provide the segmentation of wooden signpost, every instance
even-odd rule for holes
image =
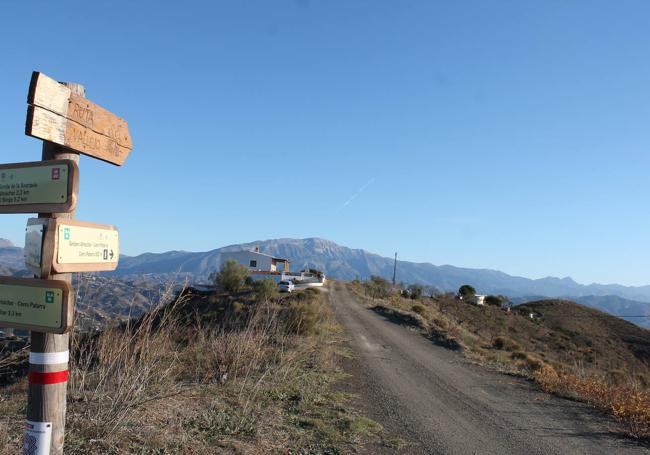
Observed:
[[[28,97],[28,111],[25,131],[27,135],[52,142],[78,152],[118,165],[123,165],[132,148],[132,143],[128,128],[127,122],[85,98],[72,92],[70,88],[38,72],[33,72]]]
[[[44,140],[41,162],[0,165],[0,213],[37,213],[39,217],[28,220],[25,241],[25,264],[36,275],[34,279],[0,277],[0,327],[31,330],[30,367],[24,454],[57,455],[63,454],[69,350],[68,330],[72,327],[74,294],[71,284],[71,272],[115,270],[119,259],[119,234],[114,226],[82,222],[73,219],[78,196],[79,166],[79,152],[116,165],[122,165],[133,148],[127,122],[86,99],[83,86],[72,83],[60,83],[38,72],[34,72],[29,86],[26,134]]]
[[[78,188],[78,168],[75,162],[70,160],[54,160],[0,165],[0,213],[8,213],[69,212],[75,209],[77,200]]]

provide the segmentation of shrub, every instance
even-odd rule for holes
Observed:
[[[277,285],[275,281],[271,279],[265,278],[267,279],[257,280],[253,282],[253,291],[255,296],[258,301],[267,301],[271,299],[277,295]]]
[[[543,361],[533,354],[520,351],[514,351],[510,356],[512,359],[517,360],[517,364],[522,368],[530,372],[535,372],[543,368],[547,365]]]
[[[372,276],[370,280],[364,283],[366,295],[370,295],[373,299],[378,298],[384,298],[388,296],[389,292],[390,286],[389,282],[385,279],[381,277],[377,276]]]
[[[499,306],[499,308],[502,304],[502,300],[500,297],[492,295],[488,295],[487,297],[486,295],[484,302],[488,305]]]
[[[443,330],[447,330],[450,326],[450,324],[447,320],[439,318],[433,318],[432,323],[437,327]]]
[[[419,304],[416,304],[412,306],[412,311],[418,314],[423,315],[424,311],[425,313],[425,308],[424,306]]]
[[[423,287],[420,285],[415,284],[410,286],[409,286],[408,290],[409,292],[410,298],[415,300],[420,298],[422,296],[423,292]]]
[[[295,334],[299,335],[314,334],[319,321],[320,305],[314,302],[310,303],[298,302],[291,302],[284,310],[284,315],[283,320],[287,333]]]
[[[549,365],[545,365],[535,373],[534,378],[545,391],[564,396],[576,396],[594,406],[610,412],[626,426],[629,433],[633,436],[641,438],[650,438],[650,393],[633,387],[608,384],[598,377],[579,377],[573,374],[559,373]]]
[[[306,289],[295,292],[291,295],[292,300],[295,300],[303,302],[310,302],[314,300],[320,293],[317,289],[311,288],[306,288]]]
[[[320,294],[320,290],[316,288],[312,287],[308,287],[302,291],[306,294],[313,296],[319,295]]]
[[[239,292],[242,288],[248,275],[247,269],[233,260],[229,260],[224,264],[222,265],[220,270],[216,276],[215,283],[219,289],[229,293],[234,293]]]
[[[527,354],[525,352],[518,350],[517,350],[510,355],[511,358],[515,360],[523,360],[527,358]]]
[[[458,294],[464,298],[473,296],[477,293],[476,292],[475,288],[470,285],[466,284],[459,287]]]
[[[501,350],[512,351],[521,351],[521,345],[514,340],[508,337],[502,336],[498,336],[493,340],[492,345],[495,349]]]

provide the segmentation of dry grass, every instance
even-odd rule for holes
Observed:
[[[174,333],[180,328],[171,317],[156,326],[153,322],[152,314],[148,314],[137,324],[128,323],[125,327],[111,328],[100,334],[90,337],[74,336],[71,344],[73,355],[70,367],[71,373],[68,388],[70,424],[72,428],[82,428],[96,440],[108,439],[136,413],[138,409],[150,402],[167,398],[180,392],[180,385],[175,380],[180,368],[179,352],[175,347]]]
[[[534,373],[535,380],[540,384],[545,391],[563,396],[574,398],[584,401],[600,409],[610,412],[625,425],[631,435],[640,438],[650,439],[650,394],[648,390],[636,385],[631,381],[625,386],[609,383],[604,378],[592,377],[581,377],[577,374],[567,373],[558,373],[552,366],[545,365]]]
[[[336,367],[336,353],[340,329],[334,322],[329,308],[317,292],[310,292],[259,302],[253,295],[209,296],[186,295],[172,306],[159,308],[134,321],[93,334],[74,334],[72,343],[66,437],[66,454],[104,453],[111,454],[317,453],[348,453],[355,444],[380,430],[347,406],[348,397],[331,389],[329,385],[343,377]],[[1,390],[0,409],[1,454],[18,453],[22,440],[20,425],[24,418],[25,381]]]

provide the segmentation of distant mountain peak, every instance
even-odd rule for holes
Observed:
[[[1,248],[8,247],[14,247],[14,244],[10,241],[6,239],[0,238],[0,246]]]
[[[254,241],[230,245],[204,252],[171,251],[163,253],[146,253],[132,257],[121,257],[118,269],[109,275],[132,276],[143,274],[176,276],[182,274],[198,281],[205,280],[221,266],[221,253],[244,250],[253,250],[257,245],[264,254],[291,259],[291,269],[295,271],[306,267],[322,270],[329,277],[345,280],[366,279],[373,275],[392,279],[394,258],[381,256],[362,249],[353,249],[319,237],[309,237],[300,239],[280,238]],[[450,265],[439,266],[429,263],[416,263],[399,259],[397,267],[397,281],[409,284],[414,283],[433,286],[442,291],[456,291],[462,284],[471,284],[481,294],[501,294],[516,298],[533,296],[578,298],[586,296],[609,296],[614,295],[633,301],[650,303],[650,286],[630,286],[595,284],[585,285],[577,283],[570,277],[548,277],[536,279],[514,276],[493,269],[475,269]],[[24,270],[24,259],[21,248],[3,248],[0,264],[15,270]],[[11,242],[1,241],[0,245],[11,245]]]

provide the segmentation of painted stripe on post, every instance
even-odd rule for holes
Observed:
[[[33,364],[42,365],[47,365],[68,363],[69,359],[69,352],[67,349],[66,351],[56,352],[41,353],[37,352],[30,352],[29,357],[29,363]]]
[[[64,371],[42,373],[40,372],[29,372],[28,376],[30,384],[43,385],[62,383],[68,381],[68,370],[62,370]]]

